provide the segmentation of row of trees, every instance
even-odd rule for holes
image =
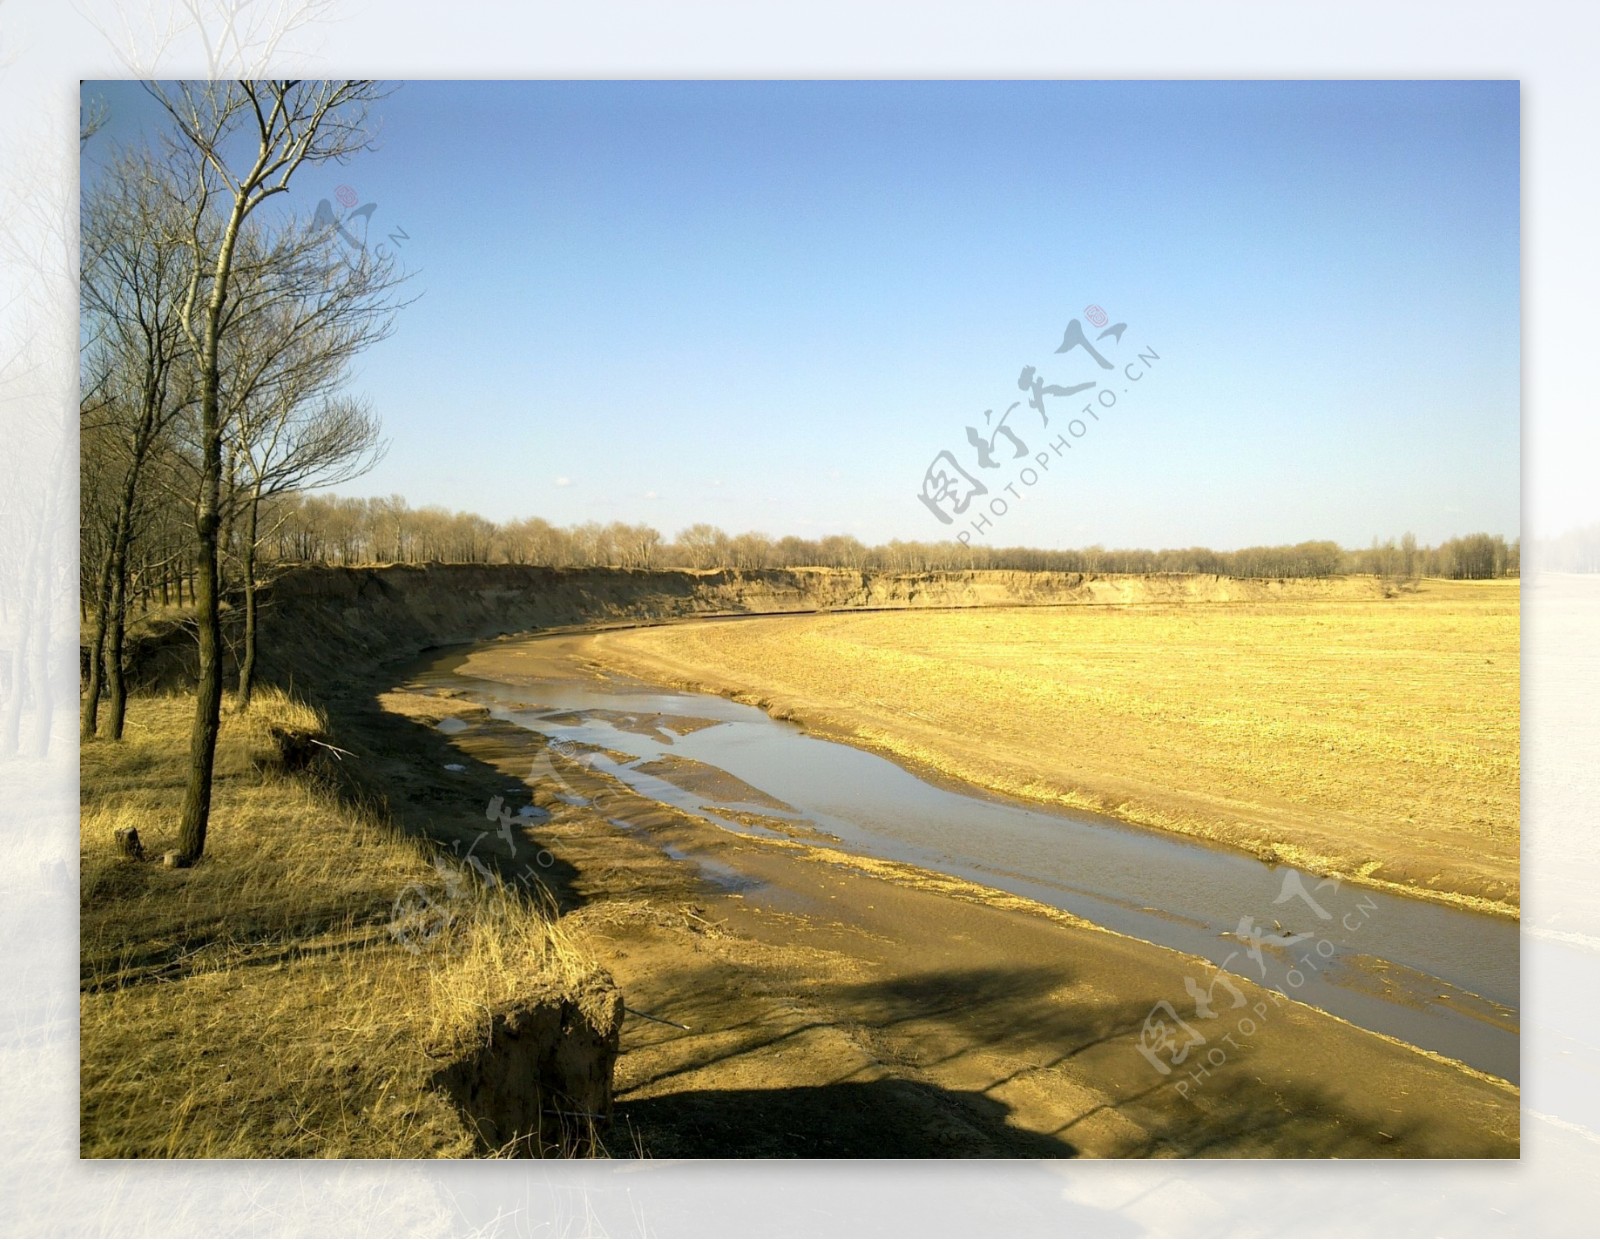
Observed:
[[[1387,578],[1414,579],[1421,577],[1479,580],[1520,575],[1520,540],[1506,541],[1502,536],[1478,533],[1446,540],[1437,546],[1420,546],[1409,531],[1397,542],[1391,538],[1381,543],[1375,538],[1370,548],[1352,555],[1348,571],[1367,573]]]
[[[342,393],[353,357],[392,330],[400,279],[391,255],[339,250],[336,225],[263,210],[304,166],[342,161],[367,145],[366,111],[382,94],[372,82],[270,81],[150,85],[170,123],[160,147],[138,146],[115,153],[86,185],[81,210],[81,568],[88,652],[80,735],[121,738],[126,700],[126,642],[132,598],[174,600],[190,607],[199,645],[199,682],[178,854],[188,864],[203,855],[223,685],[221,614],[225,590],[236,594],[244,613],[238,688],[240,709],[248,709],[254,677],[259,550],[274,537],[277,508],[286,495],[359,477],[383,452],[378,420],[366,406]]]
[[[1329,540],[1221,551],[1200,547],[1161,550],[1088,548],[1065,550],[898,541],[872,546],[844,534],[813,539],[749,532],[733,535],[708,524],[691,525],[670,541],[650,525],[590,523],[562,528],[536,517],[496,524],[478,514],[435,507],[411,508],[402,496],[363,498],[288,493],[264,508],[264,524],[273,531],[261,544],[260,554],[281,563],[352,564],[454,562],[639,568],[748,569],[806,567],[916,571],[967,569],[1128,573],[1206,573],[1237,577],[1316,577],[1355,572],[1397,579],[1424,577],[1475,578],[1517,574],[1520,544],[1483,533],[1423,547],[1411,533],[1350,551]]]
[[[1535,543],[1536,563],[1541,569],[1557,572],[1600,573],[1600,523],[1569,530],[1554,538],[1542,540]]]

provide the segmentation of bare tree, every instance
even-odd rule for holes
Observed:
[[[253,691],[257,658],[259,576],[257,562],[261,539],[260,518],[263,502],[283,493],[348,481],[368,471],[381,459],[384,450],[378,420],[363,402],[347,398],[330,398],[320,404],[273,408],[260,418],[245,422],[237,449],[241,522],[239,540],[244,619],[238,675],[238,703],[241,710],[248,709]]]
[[[706,569],[728,562],[729,537],[719,528],[703,523],[697,523],[680,532],[676,540],[680,560],[695,569]]]
[[[182,304],[182,324],[199,362],[198,495],[195,507],[197,628],[199,645],[199,673],[188,782],[180,825],[178,860],[189,865],[204,855],[223,683],[219,564],[220,495],[223,470],[223,431],[220,366],[226,313],[236,254],[253,213],[269,198],[287,191],[294,174],[304,165],[343,160],[370,143],[365,127],[369,106],[383,94],[372,81],[183,82],[171,90],[152,84],[148,88],[173,119],[180,136],[174,154],[189,170],[187,192],[192,208],[186,239],[192,250],[190,281]]]
[[[735,568],[754,570],[770,567],[773,559],[773,541],[764,533],[750,531],[731,538],[728,548],[728,557]]]
[[[647,524],[631,525],[616,523],[611,527],[613,534],[612,541],[617,550],[621,567],[647,569],[653,567],[660,548],[661,536],[657,530]]]
[[[257,646],[257,557],[262,503],[286,492],[341,483],[363,475],[383,457],[378,421],[364,404],[334,395],[346,379],[350,360],[392,331],[399,282],[393,257],[362,253],[356,263],[327,262],[330,240],[325,229],[300,230],[290,226],[279,230],[270,247],[246,237],[235,272],[234,308],[224,326],[223,420],[229,483],[224,516],[239,555],[244,605],[244,631],[239,665],[238,705],[247,710],[254,686]]]
[[[191,253],[180,238],[181,207],[165,168],[126,154],[107,168],[85,199],[82,213],[81,308],[86,335],[84,396],[80,408],[83,466],[81,528],[98,534],[99,569],[91,580],[89,661],[80,717],[80,736],[87,741],[96,735],[102,686],[108,691],[108,736],[121,739],[126,704],[125,655],[130,550],[139,534],[139,508],[145,495],[146,467],[188,396],[184,393],[188,344],[179,322],[180,300],[189,282]]]
[[[1400,542],[1400,570],[1405,579],[1414,582],[1418,572],[1418,556],[1417,541],[1414,533],[1407,531],[1403,536]]]

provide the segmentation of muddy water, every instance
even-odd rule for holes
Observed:
[[[552,680],[529,686],[460,676],[460,652],[436,661],[421,677],[427,684],[455,689],[499,717],[573,746],[591,764],[647,796],[746,834],[817,838],[848,851],[909,863],[1034,899],[1118,932],[1205,958],[1218,969],[1195,968],[1196,993],[1218,1011],[1231,1010],[1228,975],[1240,974],[1356,1024],[1442,1054],[1514,1082],[1518,1079],[1519,926],[1506,920],[1306,876],[1240,854],[1087,815],[1030,808],[973,791],[963,793],[932,785],[876,754],[816,738],[757,709],[713,695],[678,692],[636,681]],[[704,859],[694,858],[718,886],[739,881]],[[1195,1009],[1195,995],[1167,996],[1180,1015]],[[747,899],[760,900],[760,890],[744,888]]]

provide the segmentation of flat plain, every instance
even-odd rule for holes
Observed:
[[[584,655],[604,667],[750,700],[821,735],[875,749],[923,774],[1214,841],[1319,872],[1515,917],[1519,906],[1519,598],[1517,581],[1425,582],[1388,597],[837,614],[688,623],[594,634]]]

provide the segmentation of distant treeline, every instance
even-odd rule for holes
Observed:
[[[1554,539],[1540,539],[1534,545],[1536,567],[1550,571],[1586,573],[1600,572],[1600,523],[1574,529]]]
[[[477,514],[435,507],[411,508],[401,496],[370,499],[294,494],[278,498],[263,521],[262,557],[279,561],[342,564],[454,562],[642,568],[747,569],[809,567],[927,571],[971,568],[1116,573],[1204,573],[1235,577],[1321,577],[1353,572],[1391,577],[1492,578],[1520,572],[1520,545],[1495,535],[1475,534],[1424,547],[1410,534],[1352,551],[1328,540],[1218,552],[1204,547],[1165,550],[1088,548],[1067,550],[895,541],[871,547],[845,534],[814,539],[749,532],[732,535],[707,523],[689,526],[669,541],[652,526],[617,523],[557,527],[537,517],[496,524]]]

